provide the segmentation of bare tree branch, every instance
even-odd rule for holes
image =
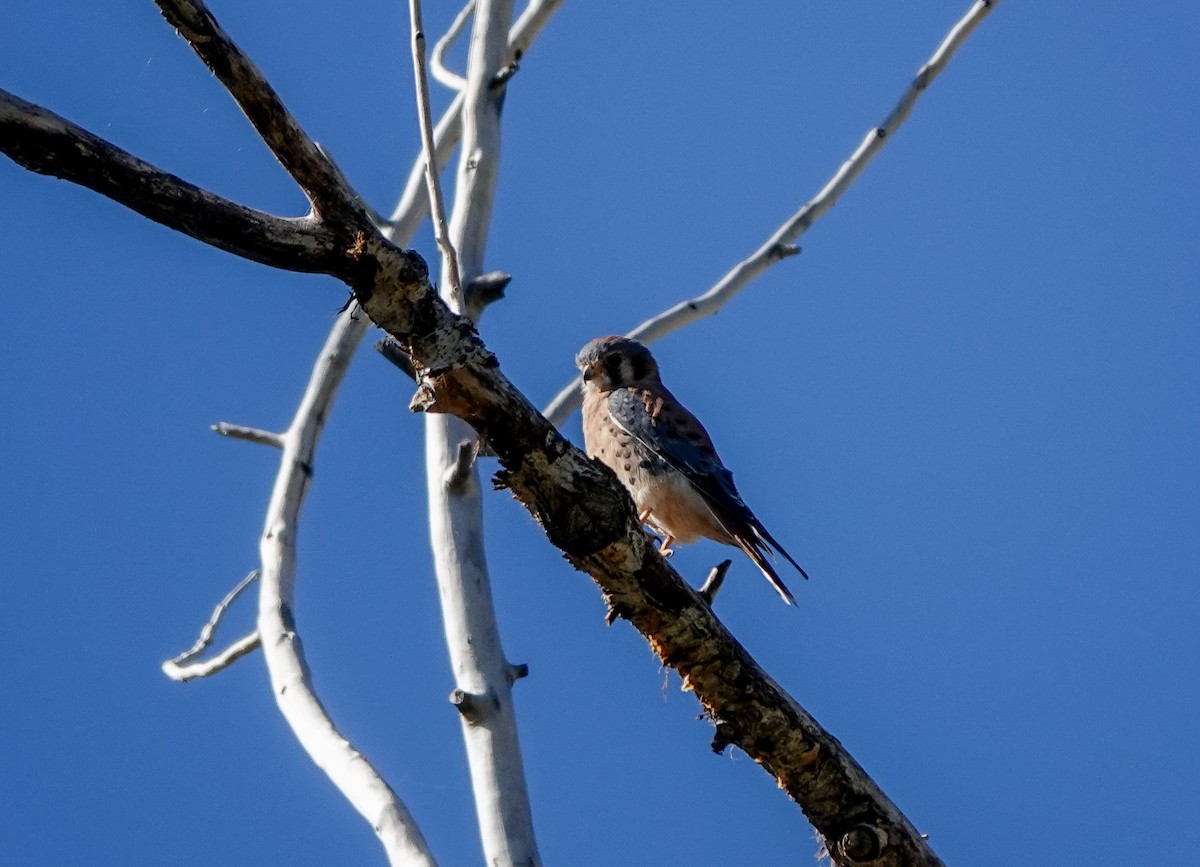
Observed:
[[[973,30],[992,10],[1000,0],[978,0],[963,18],[954,25],[932,56],[919,70],[895,107],[879,125],[871,129],[858,147],[819,192],[782,225],[759,249],[736,265],[711,288],[699,296],[679,303],[635,327],[627,336],[649,344],[695,321],[714,314],[773,264],[798,252],[792,243],[835,204],[908,116],[917,100]],[[556,425],[562,425],[581,404],[580,381],[577,377],[562,389],[545,408],[545,415]]]
[[[239,659],[259,648],[262,644],[257,629],[232,643],[219,653],[203,661],[185,664],[175,660],[166,661],[161,666],[165,675],[176,682],[186,682],[193,679],[208,677],[223,671]]]
[[[414,380],[419,379],[413,364],[412,359],[408,352],[403,348],[398,340],[389,335],[376,342],[375,349],[387,360],[395,366],[408,377]]]
[[[397,226],[397,234],[388,236],[397,243],[395,236],[405,234],[408,238],[416,231],[417,225],[427,214],[428,199],[424,192],[423,164],[418,160],[414,165],[390,221]],[[561,5],[564,0],[532,0],[509,32],[506,62],[514,61],[524,54],[553,14]],[[439,171],[447,164],[462,134],[462,108],[465,101],[465,95],[460,91],[435,127],[434,136],[435,161]],[[399,225],[402,221],[407,221],[404,226]]]
[[[475,25],[471,37],[463,114],[463,134],[455,190],[455,207],[451,219],[451,233],[458,251],[463,274],[469,281],[484,272],[483,263],[499,169],[500,141],[500,110],[503,84],[497,85],[497,78],[508,63],[507,37],[513,4],[511,0],[477,0]]]
[[[283,439],[280,434],[260,429],[223,422],[219,422],[211,427],[214,432],[225,437],[247,441],[279,448],[283,448]]]
[[[453,91],[460,92],[466,87],[466,78],[452,71],[446,66],[445,57],[446,52],[458,38],[475,9],[475,0],[468,0],[467,4],[462,8],[447,31],[435,45],[431,57],[431,71],[433,76],[437,81]]]
[[[452,308],[461,313],[465,310],[465,301],[457,256],[448,232],[435,155],[428,83],[425,66],[425,38],[422,27],[420,0],[409,0],[412,32],[412,49],[415,89],[420,131],[422,136],[424,173],[430,205],[434,236],[442,255],[447,297]],[[456,21],[456,25],[461,29],[462,24]]]
[[[338,731],[315,693],[293,617],[297,532],[303,500],[308,489],[316,445],[338,387],[363,331],[353,306],[342,313],[321,352],[308,387],[291,425],[284,435],[284,452],[267,512],[260,547],[262,565],[258,625],[276,704],[304,749],[376,832],[392,865],[434,865],[434,861],[414,819],[399,798],[362,755]]]
[[[511,276],[502,271],[493,271],[472,277],[464,287],[464,300],[468,314],[474,321],[478,321],[484,311],[488,306],[504,297],[506,287],[511,281]]]
[[[698,590],[698,595],[711,607],[717,594],[722,586],[733,560],[727,559],[713,567],[706,579]]]
[[[592,462],[557,433],[502,374],[474,332],[462,332],[456,348],[413,335],[407,339],[422,384],[412,404],[415,409],[453,414],[466,420],[493,447],[503,467],[495,482],[510,489],[537,519],[552,542],[566,553],[571,562],[594,577],[608,601],[611,617],[627,618],[648,640],[665,664],[675,668],[718,726],[718,745],[736,745],[765,767],[804,810],[810,821],[835,849],[842,837],[859,827],[877,829],[887,843],[877,859],[855,862],[839,858],[839,863],[940,865],[922,838],[840,745],[763,672],[699,597],[656,552],[641,529],[631,500],[610,472]],[[388,308],[400,301],[371,296],[365,307],[379,325],[399,337]],[[436,373],[424,359],[430,349],[437,357]],[[411,321],[413,314],[400,311],[395,322]]]
[[[649,545],[629,497],[613,476],[570,445],[506,378],[468,320],[447,308],[433,292],[421,257],[395,247],[367,221],[348,190],[323,190],[325,165],[300,159],[295,168],[321,217],[357,234],[334,273],[350,285],[368,315],[397,339],[410,356],[420,383],[411,408],[460,417],[491,444],[502,464],[495,482],[511,490],[573,564],[595,577],[608,603],[610,618],[627,618],[646,638],[665,664],[675,668],[716,724],[715,748],[736,744],[771,773],[829,843],[837,863],[884,867],[941,864],[924,840],[839,744],[763,672],[699,597]],[[427,849],[402,804],[330,723],[311,689],[291,614],[296,525],[316,438],[348,355],[341,344],[362,331],[348,326],[331,334],[331,349],[319,362],[329,373],[317,375],[285,437],[284,459],[272,498],[261,545],[263,565],[259,626],[277,700],[302,743],[375,828],[390,852],[416,863],[430,863]],[[292,134],[263,131],[273,150],[293,148]],[[214,23],[204,7],[189,2],[185,8],[203,10],[199,24]],[[231,66],[220,61],[213,66],[219,76]]]
[[[259,569],[249,573],[218,603],[208,621],[201,630],[198,639],[190,649],[163,663],[161,668],[168,677],[179,682],[209,676],[225,669],[238,659],[258,648],[260,644],[257,630],[234,642],[218,654],[201,662],[192,662],[210,646],[221,621],[228,609],[244,590],[259,577]]]
[[[228,91],[272,152],[305,193],[316,212],[325,219],[338,218],[339,225],[360,227],[370,222],[356,197],[314,142],[303,130],[258,68],[222,28],[201,0],[155,0],[162,14],[187,42]]]
[[[445,414],[426,417],[426,464],[430,533],[447,642],[456,687],[450,698],[459,712],[486,864],[531,867],[540,863],[513,706],[511,666],[502,648],[486,564],[481,488],[472,445],[479,439],[462,420]],[[458,252],[463,279],[474,283],[482,268],[499,162],[499,93],[491,84],[506,60],[512,0],[476,0],[463,99],[463,131],[448,248]],[[453,292],[455,260],[443,254],[443,298],[453,310],[473,318],[482,308],[468,312],[462,292]],[[432,140],[426,136],[427,149],[432,152]]]
[[[274,267],[294,271],[330,273],[340,259],[335,240],[311,217],[288,219],[251,209],[199,188],[136,157],[47,110],[0,89],[0,152],[30,171],[67,180],[89,188],[161,224],[228,252]]]

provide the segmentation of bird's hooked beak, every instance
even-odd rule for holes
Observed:
[[[581,374],[582,378],[585,383],[590,381],[598,375],[597,365],[592,364],[586,366],[581,369]]]

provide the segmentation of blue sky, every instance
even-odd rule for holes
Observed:
[[[1006,2],[982,25],[850,193],[801,242],[805,253],[775,267],[724,311],[657,346],[666,382],[707,424],[750,505],[812,575],[787,610],[748,562],[737,560],[716,609],[762,664],[852,752],[952,865],[1189,863],[1200,844],[1199,468],[1200,242],[1195,5]],[[219,420],[283,428],[345,292],[333,280],[276,273],[171,233],[87,191],[25,172],[0,160],[0,276],[9,308],[0,325],[6,415],[0,523],[5,529],[0,728],[0,860],[15,864],[380,864],[374,835],[302,754],[277,714],[257,655],[210,681],[171,684],[157,666],[188,645],[213,604],[251,567],[276,459],[270,449],[218,439],[207,427]],[[488,265],[515,275],[506,300],[489,310],[482,331],[511,379],[542,404],[571,376],[574,350],[706,288],[824,184],[969,4],[940,1],[917,4],[566,4],[523,63],[505,102],[505,149]],[[563,561],[507,495],[487,497],[488,552],[507,653],[532,669],[515,693],[540,846],[547,864],[811,864],[811,832],[768,777],[743,755],[711,756],[709,727],[628,625],[604,628],[598,591]],[[301,535],[297,614],[318,687],[336,722],[393,782],[445,865],[478,863],[478,846],[425,536],[420,420],[406,410],[411,385],[368,349],[353,364],[323,441]],[[304,202],[214,80],[148,4],[17,1],[1,14],[0,83],[175,173],[256,207],[295,215]],[[214,10],[376,208],[391,208],[418,146],[402,3],[217,4]],[[708,543],[681,550],[675,565],[696,581],[725,552]],[[428,3],[427,30],[448,24],[454,7]],[[250,627],[249,605],[228,634]]]

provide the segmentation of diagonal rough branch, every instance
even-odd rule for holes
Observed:
[[[628,619],[646,638],[665,664],[677,670],[713,720],[721,722],[720,739],[740,748],[771,772],[833,848],[852,829],[863,825],[878,829],[888,842],[878,859],[844,863],[888,865],[940,863],[922,838],[833,737],[826,732],[760,668],[699,597],[648,544],[627,494],[608,470],[592,462],[557,433],[503,375],[475,332],[455,329],[449,311],[421,313],[405,308],[437,308],[432,299],[377,287],[363,303],[368,314],[409,348],[423,380],[413,407],[462,417],[492,445],[503,467],[495,482],[510,489],[541,524],[550,541],[565,552],[570,562],[596,579],[614,616]],[[392,326],[428,317],[442,319],[450,330],[422,338],[398,333]],[[438,358],[434,368],[425,359]]]
[[[204,4],[198,0],[155,0],[163,16],[180,34],[229,92],[272,152],[305,193],[318,214],[327,218],[337,215],[341,222],[361,225],[370,221],[351,190],[346,187],[337,171],[291,114],[257,67],[230,38]]]
[[[750,256],[738,263],[713,286],[698,297],[680,302],[643,322],[626,335],[647,344],[656,341],[693,322],[714,314],[772,265],[799,252],[792,243],[823,215],[830,210],[909,115],[917,100],[973,30],[996,6],[999,0],[977,0],[970,9],[951,29],[929,60],[922,66],[893,109],[881,123],[869,131],[858,147],[817,194],[786,221]],[[581,405],[580,380],[576,378],[559,392],[545,409],[545,415],[560,426]]]
[[[841,863],[887,865],[940,863],[913,829],[846,752],[762,672],[695,594],[648,545],[628,497],[613,475],[573,448],[505,377],[468,320],[451,312],[436,296],[420,255],[397,248],[374,230],[361,234],[332,270],[352,287],[365,312],[410,354],[421,382],[413,408],[458,415],[489,441],[505,468],[498,477],[536,517],[552,543],[564,551],[572,564],[594,576],[615,614],[632,621],[667,665],[677,669],[711,716],[727,726],[726,742],[739,746],[771,772],[827,840],[840,840],[853,820],[856,826],[873,820],[889,842],[878,860]],[[285,617],[274,622],[285,635],[292,634]],[[264,653],[271,650],[264,630]]]

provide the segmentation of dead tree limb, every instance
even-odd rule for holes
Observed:
[[[485,552],[482,490],[473,448],[467,453],[462,445],[479,439],[461,420],[450,415],[430,414],[425,419],[425,454],[430,536],[448,651],[456,686],[451,699],[458,708],[485,860],[487,864],[535,867],[541,863],[534,830],[512,692],[511,664],[503,651]],[[476,322],[484,307],[467,308],[465,294],[455,285],[459,279],[472,282],[481,274],[500,156],[500,92],[492,83],[506,62],[513,0],[476,0],[462,105],[463,122],[454,203],[442,257],[441,297],[452,311]],[[432,136],[425,135],[427,149],[433,150]],[[439,204],[431,191],[435,213]]]
[[[377,230],[355,197],[200,2],[159,0],[167,14],[227,87],[313,204],[323,249],[331,250],[328,271],[348,285],[371,319],[397,339],[412,359],[420,384],[411,405],[414,410],[454,414],[487,440],[501,461],[495,484],[511,489],[575,566],[593,576],[608,602],[610,618],[626,618],[644,635],[665,664],[677,670],[717,726],[715,746],[737,745],[774,776],[830,845],[830,853],[838,863],[860,865],[941,864],[921,836],[841,746],[763,671],[696,594],[647,543],[630,499],[610,472],[589,460],[562,437],[504,375],[469,321],[449,310],[432,289],[424,261],[414,252],[398,249]],[[0,149],[33,170],[57,174],[30,146],[29,112],[14,112],[12,100],[0,101]],[[94,188],[110,163],[101,156],[69,178]],[[153,197],[162,215],[188,231],[165,197]],[[280,605],[279,635],[288,636],[288,607]],[[265,248],[263,232],[244,244],[250,252]],[[264,653],[271,653],[271,637],[263,633]]]
[[[869,130],[864,139],[816,195],[791,216],[752,254],[738,263],[715,284],[699,296],[678,303],[634,327],[626,336],[649,344],[699,319],[713,315],[771,266],[800,252],[793,243],[834,206],[909,115],[917,100],[973,30],[996,6],[999,0],[977,0],[968,12],[953,26],[930,58],[918,71],[893,109],[880,124]],[[581,405],[580,380],[576,378],[559,392],[543,411],[555,424],[560,425]]]

